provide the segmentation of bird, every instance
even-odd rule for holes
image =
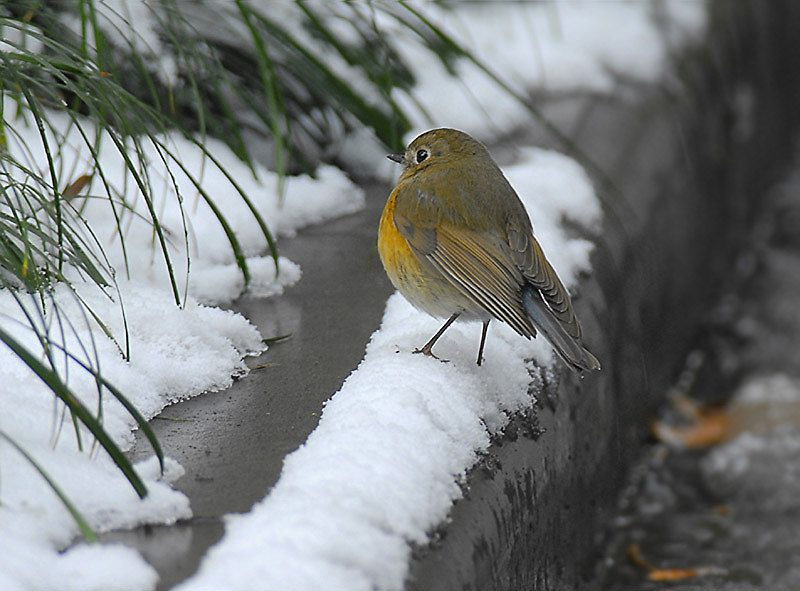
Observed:
[[[490,320],[503,321],[520,335],[530,339],[541,333],[568,367],[576,371],[601,369],[598,359],[583,346],[581,325],[575,313],[569,293],[549,262],[534,235],[530,218],[521,200],[484,145],[463,131],[438,127],[416,137],[401,154],[389,154],[387,158],[403,166],[399,179],[387,200],[378,227],[378,250],[384,268],[392,284],[414,307],[434,317],[447,320],[426,344],[413,351],[438,359],[431,348],[456,319],[483,323],[477,363],[481,365]]]

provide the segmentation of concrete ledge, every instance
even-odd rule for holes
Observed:
[[[585,281],[577,304],[593,351],[602,359],[606,370],[581,382],[570,374],[544,387],[537,410],[516,420],[469,477],[464,498],[454,506],[449,523],[430,546],[417,549],[408,588],[418,590],[566,589],[589,587],[599,538],[625,476],[647,431],[646,420],[674,377],[737,248],[738,238],[758,207],[759,195],[786,157],[800,114],[800,38],[800,5],[794,0],[718,0],[714,5],[713,29],[704,46],[676,57],[673,73],[661,86],[629,88],[612,97],[587,96],[562,97],[545,106],[550,118],[610,175],[619,192],[606,191],[606,224],[593,260],[596,273]],[[279,474],[283,457],[303,442],[316,425],[321,407],[361,358],[365,341],[378,324],[390,287],[381,269],[375,246],[375,227],[389,188],[372,185],[364,211],[303,232],[302,237],[281,243],[282,252],[301,265],[308,275],[300,284],[266,303],[244,300],[237,305],[268,336],[291,333],[294,338],[276,345],[253,365],[264,367],[236,383],[230,391],[203,396],[168,408],[154,425],[165,451],[185,466],[188,475],[177,484],[190,498],[196,517],[174,526],[145,528],[106,536],[137,546],[158,570],[164,590],[194,572],[203,554],[223,534],[222,515],[247,510],[270,490]],[[544,131],[532,129],[520,143],[548,144]],[[338,256],[335,269],[326,255],[332,252]],[[350,285],[361,285],[356,301]],[[133,454],[150,454],[147,445]]]
[[[558,383],[545,384],[538,409],[529,416],[518,418],[469,477],[464,498],[454,506],[449,523],[430,546],[417,549],[408,588],[423,590],[493,590],[593,588],[590,581],[607,517],[613,509],[621,486],[647,432],[647,420],[674,378],[703,323],[704,316],[719,289],[767,185],[787,160],[798,123],[800,96],[800,5],[792,0],[764,2],[722,0],[712,3],[711,31],[702,46],[675,57],[673,72],[660,87],[628,88],[613,97],[577,97],[546,107],[561,129],[573,129],[573,141],[607,172],[619,191],[606,191],[606,222],[594,258],[595,274],[584,282],[578,303],[590,346],[605,365],[603,373],[582,380],[563,374]],[[543,132],[536,131],[525,140],[545,144]]]

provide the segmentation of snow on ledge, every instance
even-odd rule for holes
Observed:
[[[109,200],[102,197],[106,188],[96,179],[87,187],[83,213],[115,269],[119,291],[101,289],[72,272],[70,276],[75,290],[115,337],[116,345],[82,310],[75,295],[63,284],[56,287],[42,314],[41,324],[49,327],[49,337],[90,367],[96,367],[149,420],[172,402],[231,386],[234,377],[247,372],[243,357],[266,350],[260,332],[241,315],[200,304],[228,302],[240,295],[245,285],[222,227],[183,169],[162,160],[152,143],[142,138],[148,172],[153,182],[154,200],[167,240],[181,294],[188,280],[188,295],[179,309],[168,287],[166,266],[155,249],[145,201],[110,138],[103,134],[104,145],[99,157],[117,204],[125,195],[127,216],[122,224],[126,233],[128,272]],[[79,451],[72,422],[46,386],[4,344],[0,347],[0,430],[28,452],[70,498],[95,531],[102,532],[150,523],[170,523],[192,516],[187,497],[169,486],[184,470],[167,457],[166,473],[162,478],[152,458],[136,466],[150,494],[141,501],[104,451],[92,453],[93,437],[81,428],[85,451]],[[119,591],[154,589],[158,576],[135,550],[118,545],[70,545],[80,533],[73,519],[37,471],[4,439],[0,439],[0,588],[4,591],[37,589]],[[321,167],[316,177],[289,177],[283,204],[278,193],[278,176],[256,165],[257,176],[220,141],[208,139],[206,145],[250,197],[275,236],[290,235],[303,226],[355,211],[363,205],[363,193],[338,168]],[[300,266],[280,256],[278,274],[256,221],[227,177],[193,143],[176,133],[161,138],[209,194],[238,237],[252,274],[248,293],[257,297],[277,294],[301,277]],[[53,112],[47,115],[66,144],[55,166],[83,175],[94,169],[89,150],[66,114]],[[33,170],[47,170],[47,160],[37,128],[14,119],[7,150]],[[0,290],[0,324],[37,356],[42,348],[9,290]],[[124,452],[133,445],[135,421],[106,391],[102,397],[102,425]],[[90,375],[55,351],[54,356],[73,393],[93,413],[100,407],[95,383]],[[40,316],[35,296],[19,295],[33,319]],[[130,338],[131,360],[123,360],[120,348],[125,348],[125,319]],[[96,128],[90,120],[81,121],[88,137],[95,137]],[[24,170],[12,170],[20,183],[30,182]],[[14,113],[17,105],[5,98],[4,113]],[[51,146],[58,141],[48,129]]]
[[[481,325],[456,323],[440,340],[436,350],[448,363],[410,353],[424,343],[441,323],[412,308],[398,293],[389,299],[381,328],[372,335],[364,360],[325,406],[319,425],[304,445],[285,459],[282,475],[270,494],[248,514],[228,517],[225,538],[209,551],[197,575],[179,587],[180,591],[275,589],[320,590],[401,590],[407,573],[412,543],[425,544],[431,531],[446,519],[453,502],[463,494],[458,482],[489,446],[491,435],[505,428],[509,415],[533,404],[528,389],[532,359],[542,366],[553,362],[552,351],[542,338],[529,342],[498,322],[491,326],[482,368],[475,364]],[[568,284],[574,286],[580,273],[589,269],[590,242],[566,236],[561,223],[566,218],[592,233],[600,227],[601,211],[588,178],[577,164],[562,154],[531,148],[517,165],[507,168],[507,176],[523,197],[543,246]]]

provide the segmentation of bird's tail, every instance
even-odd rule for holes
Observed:
[[[522,298],[523,305],[535,327],[541,332],[563,360],[572,368],[576,370],[599,370],[601,366],[597,358],[582,346],[581,341],[569,334],[550,310],[537,289],[530,285],[523,287]]]

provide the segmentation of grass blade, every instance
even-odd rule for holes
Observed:
[[[68,408],[73,415],[92,433],[133,487],[141,499],[147,495],[147,489],[127,458],[105,431],[101,425],[63,382],[54,370],[46,366],[33,355],[18,341],[0,326],[0,340],[13,351],[15,355],[29,367]]]
[[[37,461],[20,445],[4,431],[0,430],[0,436],[4,439],[22,455],[34,468],[47,483],[68,511],[77,525],[82,535],[87,542],[93,543],[97,542],[97,536],[81,513],[57,484]]]

